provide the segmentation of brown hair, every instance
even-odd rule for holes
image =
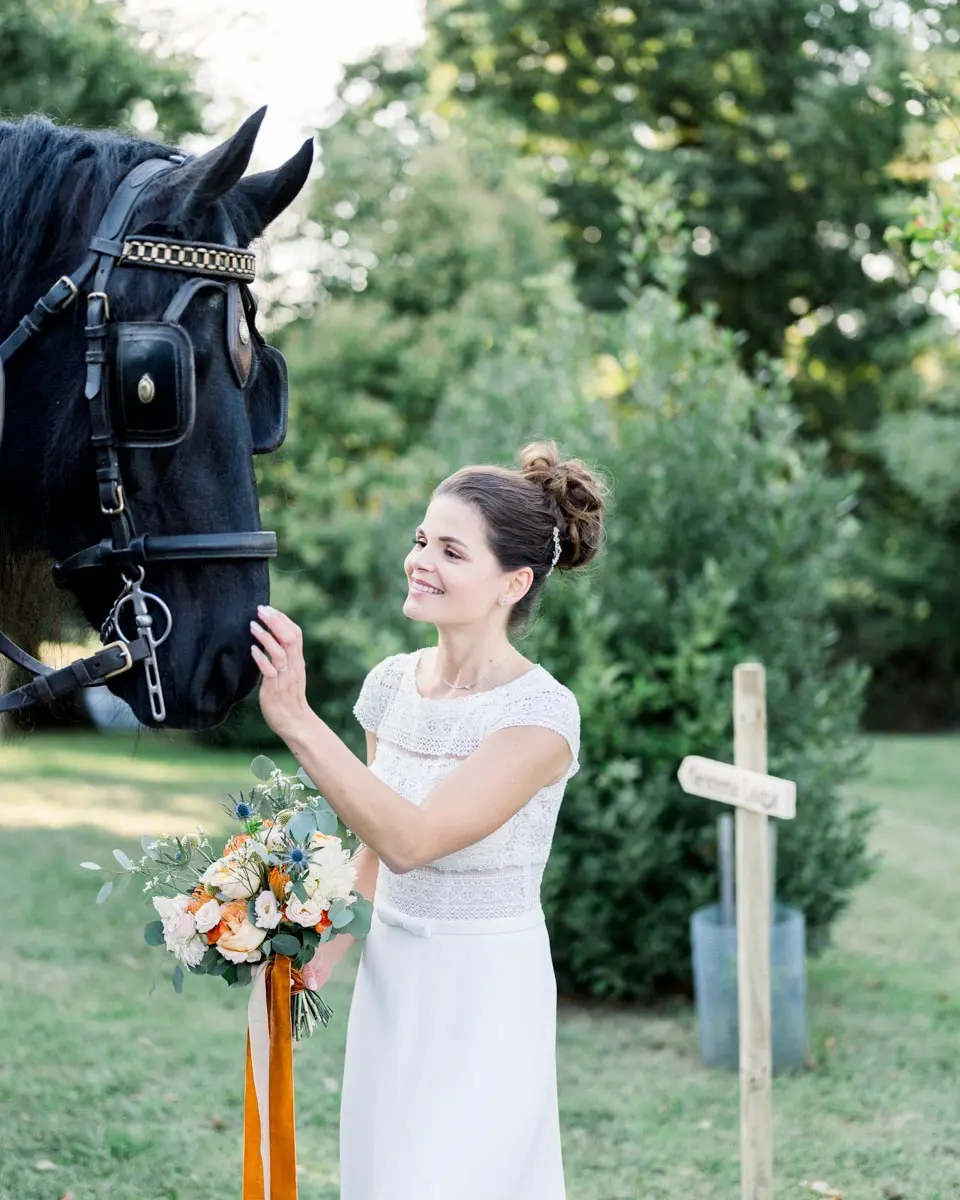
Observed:
[[[487,464],[464,467],[445,479],[435,490],[434,496],[450,495],[474,506],[484,519],[489,545],[504,572],[530,566],[535,576],[525,596],[512,607],[507,628],[518,629],[526,625],[551,566],[555,549],[553,526],[558,526],[560,547],[556,570],[582,569],[598,554],[603,542],[603,516],[608,486],[578,458],[561,461],[556,441],[529,442],[519,453],[519,470]]]

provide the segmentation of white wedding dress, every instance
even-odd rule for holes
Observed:
[[[493,731],[510,726],[545,726],[565,736],[574,758],[560,781],[539,791],[513,818],[480,842],[401,876],[379,866],[371,930],[364,943],[348,1021],[340,1127],[341,1200],[565,1200],[556,1082],[556,984],[539,892],[565,784],[579,770],[579,710],[574,695],[539,665],[500,687],[450,700],[428,700],[418,693],[415,675],[422,651],[386,658],[367,675],[354,711],[360,723],[379,737],[373,773],[410,801],[420,804],[433,787]]]

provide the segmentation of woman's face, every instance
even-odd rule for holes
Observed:
[[[439,496],[432,500],[420,525],[415,532],[415,543],[405,560],[404,566],[408,581],[408,592],[403,608],[404,616],[441,625],[462,625],[488,619],[492,612],[499,609],[499,597],[504,594],[516,599],[510,583],[517,573],[504,573],[487,543],[483,519],[474,507],[452,496]]]

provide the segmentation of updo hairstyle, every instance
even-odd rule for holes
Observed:
[[[583,568],[599,553],[603,542],[603,517],[608,486],[579,459],[561,460],[555,440],[528,443],[519,453],[520,468],[516,470],[489,464],[466,466],[445,479],[435,490],[434,496],[453,496],[475,507],[483,517],[490,547],[504,572],[530,566],[534,575],[531,586],[521,600],[511,606],[507,629],[521,629],[529,618],[551,566],[555,550],[553,527],[558,526],[560,551],[555,569],[567,571]]]

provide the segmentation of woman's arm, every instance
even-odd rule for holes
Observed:
[[[445,777],[419,805],[413,804],[376,777],[307,705],[301,631],[285,614],[264,607],[259,613],[270,632],[253,621],[250,628],[261,645],[251,649],[264,678],[260,690],[260,707],[269,725],[278,733],[341,819],[394,873],[403,873],[483,839],[504,824],[539,791],[561,775],[571,761],[572,753],[565,738],[554,730],[534,725],[500,729],[484,739],[479,748]]]

